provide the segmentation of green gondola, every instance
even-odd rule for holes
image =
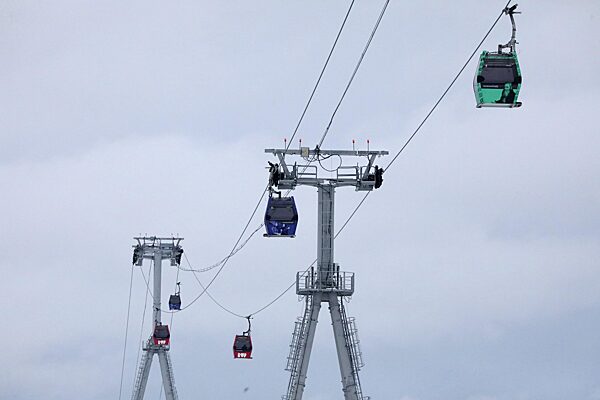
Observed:
[[[480,57],[476,74],[473,82],[475,95],[477,104],[477,108],[486,107],[507,107],[509,108],[520,107],[522,103],[517,101],[521,87],[522,77],[520,68],[515,48],[517,43],[516,38],[516,26],[514,20],[513,14],[518,13],[514,11],[517,5],[504,9],[505,13],[510,16],[512,27],[512,34],[511,39],[507,44],[498,46],[498,52],[483,51]],[[506,53],[504,49],[510,49]]]

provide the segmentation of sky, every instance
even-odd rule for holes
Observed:
[[[3,0],[0,4],[0,170],[1,305],[5,316],[4,366],[0,375],[0,399],[118,399],[128,305],[134,235],[182,236],[185,253],[195,268],[207,267],[229,254],[267,183],[267,161],[275,161],[264,149],[282,146],[290,138],[346,12],[350,1],[100,1],[52,1]],[[343,270],[356,273],[356,291],[346,309],[356,319],[366,366],[360,372],[363,392],[373,399],[418,400],[600,400],[600,344],[600,137],[597,123],[600,59],[600,1],[519,1],[517,49],[523,75],[520,109],[476,109],[472,86],[474,59],[427,123],[385,175],[383,186],[372,194],[336,241],[335,258]],[[469,0],[404,2],[392,0],[354,81],[333,122],[323,146],[334,149],[367,148],[397,152],[432,107],[503,8],[506,2]],[[253,361],[232,360],[232,337],[246,329],[246,321],[221,310],[206,295],[170,320],[173,364],[179,398],[252,399],[278,398],[286,392],[289,375],[284,370],[294,324],[304,305],[292,290],[252,319]],[[316,191],[300,186],[294,193],[301,218],[294,240],[265,239],[258,233],[224,268],[209,291],[224,307],[245,316],[276,298],[316,256]],[[383,5],[383,0],[357,0],[321,83],[294,142],[313,147],[321,137]],[[329,317],[322,311],[312,354],[304,400],[343,398]],[[122,398],[130,398],[140,343],[150,335],[150,318],[141,325],[146,290],[139,267],[134,268]],[[350,188],[339,188],[336,198],[336,224],[339,228],[363,196]],[[510,21],[504,16],[482,47],[491,50],[510,39]],[[192,274],[180,273],[183,306],[201,292]],[[155,360],[145,399],[160,398],[160,377]],[[176,270],[164,263],[163,302],[174,289]],[[265,203],[250,224],[251,231],[260,225]],[[198,275],[206,284],[214,271]],[[377,161],[385,167],[392,156]]]

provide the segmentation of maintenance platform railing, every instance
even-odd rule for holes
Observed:
[[[296,293],[299,295],[308,295],[320,292],[334,292],[340,296],[351,296],[354,292],[354,272],[336,271],[325,271],[319,272],[312,270],[297,272],[296,283]]]

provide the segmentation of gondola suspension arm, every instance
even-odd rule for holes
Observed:
[[[243,335],[250,335],[251,329],[251,321],[252,315],[248,315],[248,316],[244,318],[246,318],[248,323],[248,330],[243,332]]]
[[[515,24],[514,14],[520,14],[520,12],[516,12],[515,10],[518,5],[518,3],[510,7],[507,7],[503,10],[504,14],[509,15],[511,21],[512,29],[511,39],[507,44],[503,45],[502,44],[498,45],[498,53],[502,53],[503,49],[509,48],[511,53],[514,53],[516,50],[516,44],[518,43],[516,40],[516,22]]]

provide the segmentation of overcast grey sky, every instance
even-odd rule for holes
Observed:
[[[198,268],[214,263],[229,252],[267,181],[265,148],[280,146],[291,135],[348,6],[349,1],[100,1],[42,1],[4,0],[0,2],[0,196],[2,249],[0,289],[4,314],[4,362],[0,376],[0,399],[118,399],[133,235],[182,235],[189,260]],[[360,374],[364,392],[374,399],[427,400],[600,400],[600,136],[597,122],[600,86],[600,4],[597,0],[555,1],[519,1],[518,52],[524,77],[520,109],[475,109],[472,88],[474,60],[427,124],[385,176],[384,187],[372,194],[336,243],[336,260],[343,269],[357,273],[357,290],[346,310],[357,319],[366,366]],[[506,1],[392,1],[363,64],[333,124],[323,147],[350,148],[352,139],[395,154],[416,127],[497,16]],[[253,320],[254,360],[242,362],[231,359],[232,336],[246,328],[245,322],[219,310],[206,296],[174,317],[171,356],[180,399],[279,399],[289,382],[284,368],[295,319],[303,309],[292,291]],[[254,311],[278,295],[316,255],[316,192],[306,187],[295,191],[301,219],[296,240],[253,239],[230,262],[212,288],[214,296],[241,315]],[[358,0],[298,136],[307,146],[317,144],[384,1]],[[309,371],[305,400],[343,398],[329,319],[322,312]],[[145,284],[135,270],[123,399],[130,396],[140,336]],[[336,209],[338,228],[362,196],[351,189],[338,190]],[[510,37],[510,22],[504,17],[483,47],[493,49]],[[200,292],[192,276],[181,274],[183,304]],[[158,363],[154,363],[146,399],[159,398]],[[164,301],[175,283],[175,269],[165,268]],[[259,214],[250,227],[261,223]]]

